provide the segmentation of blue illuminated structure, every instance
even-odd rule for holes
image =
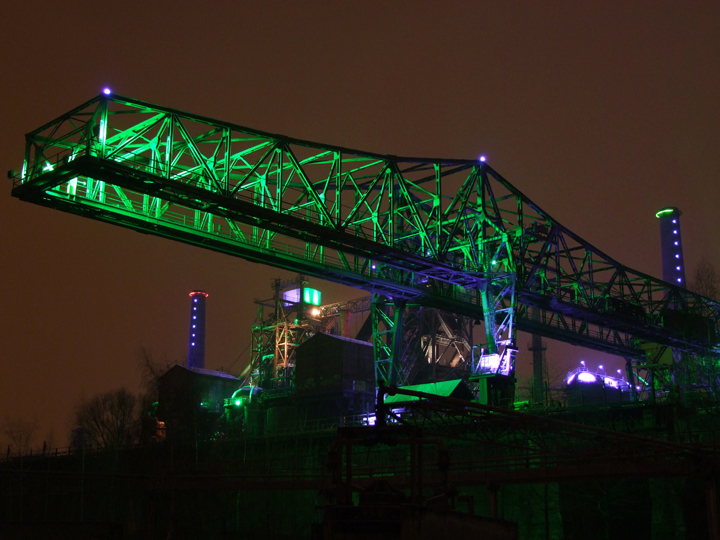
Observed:
[[[187,367],[192,368],[200,368],[204,369],[205,365],[205,317],[207,292],[196,290],[190,293],[191,301],[189,344],[187,362]]]
[[[660,219],[661,241],[662,273],[662,277],[664,281],[675,284],[686,288],[685,268],[683,256],[683,247],[681,238],[680,219],[681,211],[675,207],[669,207],[656,212],[656,217]]]

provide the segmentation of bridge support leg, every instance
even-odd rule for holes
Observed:
[[[404,312],[406,304],[405,300],[392,300],[373,294],[371,309],[372,325],[372,333],[376,378],[378,384],[396,385],[404,382],[398,379],[402,361]],[[390,313],[391,308],[395,311]]]
[[[490,280],[486,280],[481,288],[481,295],[485,330],[487,347],[487,354],[498,354],[498,349],[496,341],[496,327],[495,306],[494,299],[490,297],[491,292],[487,291],[491,283]]]
[[[629,386],[630,384],[631,391],[632,401],[637,403],[638,399],[635,377],[632,367],[632,358],[625,358],[626,364],[626,373]]]
[[[403,301],[395,301],[394,326],[392,362],[390,378],[390,385],[398,385],[398,376],[402,357],[403,341],[403,332],[404,314],[406,303],[403,299]]]

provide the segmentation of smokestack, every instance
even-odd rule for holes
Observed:
[[[189,340],[189,345],[187,361],[187,367],[192,368],[205,368],[205,312],[207,293],[203,291],[195,290],[190,293],[191,301],[191,310]]]
[[[678,286],[686,287],[685,273],[685,269],[683,257],[683,247],[681,238],[680,219],[681,211],[677,208],[673,207],[669,207],[656,212],[656,217],[660,219],[661,245],[661,249],[663,280]]]

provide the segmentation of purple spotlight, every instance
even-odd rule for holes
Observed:
[[[371,269],[375,270],[376,269],[376,265],[374,263],[372,266],[371,264]]]
[[[677,281],[680,282],[681,282],[681,278],[677,278]]]
[[[112,92],[111,91],[110,88],[106,87],[103,90],[103,94],[108,95]]]
[[[603,365],[599,365],[599,369],[604,369]]]
[[[480,160],[481,162],[485,162],[486,161],[486,157],[483,155],[484,156],[480,156]]]
[[[677,270],[679,271],[681,268],[680,266],[677,266],[676,269]]]
[[[586,383],[594,383],[598,380],[596,378],[593,374],[586,372],[582,372],[578,374],[577,379],[579,382]]]

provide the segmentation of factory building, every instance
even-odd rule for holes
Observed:
[[[174,365],[159,378],[159,387],[157,419],[164,423],[168,436],[188,434],[193,425],[201,433],[211,433],[223,415],[225,400],[235,392],[241,383],[237,378],[223,372],[179,365]]]
[[[344,417],[360,417],[374,414],[375,396],[375,376],[372,345],[366,342],[334,335],[316,334],[298,347],[295,381],[295,392],[297,404],[305,409],[309,418],[320,421],[324,419],[333,420]]]
[[[250,385],[240,388],[226,400],[226,419],[228,423],[228,433],[263,434],[276,434],[297,431],[304,431],[338,426],[369,423],[375,412],[375,378],[372,347],[369,343],[319,332],[297,347],[294,381],[294,387],[277,389],[265,389]]]

